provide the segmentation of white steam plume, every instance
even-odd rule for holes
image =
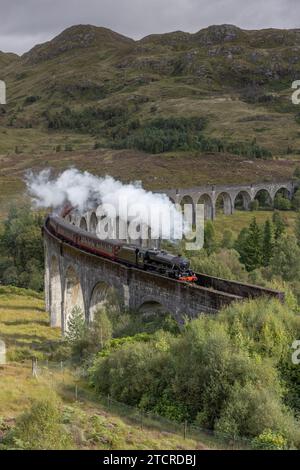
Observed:
[[[55,178],[51,176],[51,170],[47,169],[35,174],[29,171],[26,176],[26,183],[28,191],[36,207],[51,208],[55,211],[62,208],[68,203],[83,213],[101,204],[113,207],[117,216],[121,219],[126,220],[126,211],[130,212],[137,205],[143,209],[139,213],[139,222],[149,226],[153,232],[158,233],[161,238],[181,238],[188,228],[183,221],[182,213],[176,208],[165,194],[153,193],[142,188],[140,183],[124,184],[109,176],[103,177],[98,177],[86,172],[82,172],[76,169],[68,169]],[[176,235],[169,237],[171,224],[171,233]]]

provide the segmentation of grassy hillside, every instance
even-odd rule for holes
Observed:
[[[31,291],[6,287],[0,287],[0,339],[5,341],[7,348],[7,358],[10,363],[5,366],[0,366],[0,442],[4,430],[14,425],[16,418],[30,408],[32,401],[50,398],[58,401],[63,410],[64,420],[71,432],[75,448],[90,449],[198,449],[207,447],[193,439],[183,440],[182,436],[145,428],[141,431],[140,426],[132,424],[124,418],[120,418],[117,413],[107,411],[104,407],[97,403],[92,395],[75,403],[75,384],[79,380],[67,369],[56,368],[39,372],[38,378],[33,378],[31,372],[31,362],[25,358],[38,357],[39,361],[49,355],[49,351],[55,351],[60,341],[60,331],[49,327],[48,316],[45,312],[42,297]]]
[[[0,50],[0,65],[1,69],[5,67],[6,67],[19,59],[19,58],[16,54],[10,53],[5,53]]]
[[[298,30],[276,30],[246,31],[230,25],[212,26],[193,34],[178,32],[149,36],[139,41],[132,40],[107,29],[88,25],[79,25],[67,29],[51,41],[35,47],[21,57],[11,54],[0,53],[0,79],[6,80],[8,104],[0,109],[0,178],[4,185],[0,198],[0,208],[23,190],[22,181],[23,173],[28,168],[42,168],[49,166],[60,169],[75,165],[101,175],[108,173],[125,181],[139,179],[148,187],[155,189],[192,186],[205,183],[242,182],[290,178],[299,160],[300,150],[299,108],[291,103],[291,82],[300,77],[300,36]],[[195,128],[192,119],[203,124]],[[255,154],[270,157],[254,159]]]
[[[149,36],[139,41],[134,41],[109,30],[88,25],[70,27],[51,41],[35,47],[18,59],[5,54],[1,60],[1,78],[7,81],[9,103],[0,125],[14,129],[31,128],[41,131],[47,129],[47,113],[69,107],[75,111],[89,107],[112,108],[127,108],[130,118],[139,119],[143,122],[158,116],[205,116],[208,120],[207,135],[238,141],[257,139],[258,143],[267,147],[276,155],[285,155],[287,151],[296,154],[300,148],[298,123],[294,120],[299,108],[290,104],[291,82],[299,76],[300,35],[298,30],[275,30],[245,31],[231,25],[213,26],[193,34],[179,32]],[[14,151],[14,147],[2,147],[1,152]],[[32,146],[38,137],[38,132],[31,135]],[[15,144],[22,144],[21,136],[16,135]]]
[[[217,239],[220,241],[222,238],[224,231],[229,229],[233,232],[236,237],[239,233],[244,227],[248,227],[254,217],[256,218],[257,223],[262,224],[267,220],[272,220],[273,211],[258,210],[260,211],[236,211],[233,215],[229,216],[225,216],[224,214],[218,213],[217,217],[214,223]],[[287,233],[291,235],[294,233],[296,220],[297,216],[297,212],[293,211],[280,211],[280,214],[283,220],[286,227]]]

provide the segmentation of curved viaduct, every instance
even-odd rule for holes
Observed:
[[[294,193],[297,188],[294,181],[282,181],[284,182],[268,183],[266,182],[253,184],[235,185],[209,185],[186,189],[178,189],[159,191],[168,195],[172,202],[180,204],[187,203],[192,204],[195,212],[195,206],[198,204],[204,204],[205,219],[215,219],[217,204],[220,203],[223,207],[223,211],[226,216],[234,213],[238,200],[244,210],[248,210],[251,202],[258,196],[258,194],[264,192],[269,201],[270,205],[272,206],[277,193],[281,191],[290,199],[292,198]]]
[[[152,273],[129,267],[87,252],[61,240],[44,227],[45,269],[45,292],[46,308],[50,315],[51,327],[61,327],[62,331],[66,331],[68,318],[74,307],[78,306],[84,312],[87,323],[93,319],[93,313],[108,300],[114,299],[121,308],[142,312],[150,311],[171,313],[179,323],[183,323],[185,316],[192,318],[197,316],[201,313],[215,313],[224,306],[244,298],[265,295],[275,296],[281,298],[281,294],[276,291],[269,290],[236,282],[228,281],[205,275],[199,275],[199,285],[184,283]]]

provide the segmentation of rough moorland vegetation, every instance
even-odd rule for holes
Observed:
[[[52,129],[52,142],[60,141],[58,132],[80,131],[89,132],[89,140],[73,139],[76,149],[83,143],[106,145],[110,142],[105,133],[115,134],[121,133],[118,145],[133,148],[142,148],[152,152],[153,145],[141,145],[142,133],[149,139],[148,121],[174,116],[178,118],[201,117],[209,122],[203,135],[210,144],[186,143],[182,148],[216,152],[219,147],[230,153],[237,146],[243,148],[255,141],[259,149],[265,149],[260,156],[297,154],[300,147],[298,133],[299,109],[291,103],[291,83],[299,76],[299,30],[277,30],[245,31],[231,25],[212,26],[193,34],[178,32],[149,36],[139,41],[135,41],[106,29],[87,25],[79,25],[67,29],[51,41],[35,47],[21,57],[0,53],[1,79],[6,81],[9,97],[8,105],[1,108],[0,127],[16,137],[13,142],[10,138],[1,143],[0,150],[24,152],[42,140],[44,146],[51,149],[47,136],[47,128]],[[103,132],[101,121],[105,114],[108,126]],[[257,156],[256,153],[243,151],[242,155]],[[161,145],[155,144],[154,150],[161,152]],[[160,140],[162,136],[155,135],[155,140]],[[21,133],[20,128],[29,131]],[[139,129],[134,128],[139,121]],[[32,142],[25,138],[30,136]],[[211,143],[210,138],[217,139]]]

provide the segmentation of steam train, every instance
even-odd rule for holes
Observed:
[[[128,244],[119,240],[100,240],[97,236],[87,232],[66,222],[61,217],[49,215],[46,220],[45,225],[50,232],[58,238],[70,244],[93,254],[101,256],[126,265],[148,271],[152,271],[164,276],[186,282],[193,282],[197,281],[197,277],[190,268],[190,264],[188,260],[180,255],[176,256],[162,250],[142,248],[132,244]]]

